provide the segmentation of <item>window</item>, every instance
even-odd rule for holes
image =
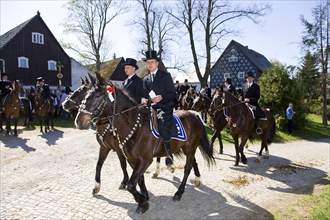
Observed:
[[[48,70],[55,71],[57,70],[56,63],[57,62],[53,60],[49,60],[48,63]]]
[[[229,62],[237,62],[238,60],[239,59],[235,56],[233,54],[230,58],[229,56]]]
[[[44,44],[44,35],[36,32],[32,32],[32,42],[38,44]]]
[[[224,76],[225,81],[227,78],[231,78],[230,75],[230,73],[225,73]]]
[[[243,73],[245,72],[238,72],[237,78],[238,76],[239,79],[243,79],[245,74]]]
[[[21,68],[29,68],[29,59],[25,57],[18,57],[18,67]]]

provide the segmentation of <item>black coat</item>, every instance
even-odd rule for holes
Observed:
[[[130,96],[139,104],[141,103],[141,99],[143,96],[143,80],[135,74],[135,75],[132,76],[131,79],[128,79],[128,78],[124,81],[124,85],[123,88],[129,95]]]
[[[243,97],[245,98],[249,98],[249,104],[250,104],[257,107],[256,108],[255,115],[256,119],[266,117],[264,113],[261,109],[259,105],[258,101],[260,97],[260,88],[258,84],[254,83],[252,83],[250,89],[246,83],[243,87]]]
[[[153,106],[155,109],[160,108],[166,107],[167,108],[174,108],[177,101],[176,100],[176,90],[171,76],[170,73],[159,70],[158,70],[154,79],[152,83],[151,75],[152,74],[150,74],[143,79],[143,84],[144,92],[143,96],[148,99],[149,97],[149,93],[152,89],[154,91],[156,95],[160,95],[162,96],[162,100],[160,102]]]
[[[227,86],[225,89],[225,91],[227,91],[232,94],[235,95],[236,95],[236,90],[233,85],[230,84],[228,88]]]
[[[10,88],[13,88],[12,83],[11,81],[7,80],[1,80],[0,83],[0,90],[3,98],[6,94],[10,93],[11,90],[9,89]],[[6,88],[8,86],[10,87],[8,88]]]

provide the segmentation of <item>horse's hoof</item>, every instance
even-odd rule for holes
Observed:
[[[168,168],[169,172],[174,173],[175,169],[174,170],[174,166],[167,166],[167,170]]]
[[[139,204],[136,210],[136,213],[141,214],[143,214],[145,212],[149,209],[149,205],[148,201],[145,201],[144,204]]]
[[[239,166],[239,163],[237,162],[235,162],[234,166]]]
[[[269,156],[263,156],[264,159],[269,159]]]
[[[152,179],[154,179],[158,178],[158,173],[154,173],[152,176]]]
[[[95,195],[99,193],[100,189],[101,188],[94,188],[92,194]]]
[[[223,151],[220,151],[219,154],[223,154]]]
[[[199,187],[201,185],[201,181],[194,181],[194,185],[195,187]]]
[[[257,158],[253,161],[256,163],[260,163],[260,159],[258,158]]]
[[[125,190],[126,188],[126,184],[125,183],[121,183],[119,187],[119,190]]]
[[[246,159],[242,159],[242,163],[245,164],[247,164],[247,159],[245,158]]]
[[[182,193],[181,195],[177,194],[175,194],[172,200],[175,201],[180,201],[182,196]]]
[[[245,145],[245,147],[247,150],[249,146],[247,145]]]

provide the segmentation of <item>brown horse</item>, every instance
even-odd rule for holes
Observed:
[[[23,88],[21,82],[18,80],[14,80],[13,84],[13,88],[11,92],[4,96],[2,100],[4,109],[4,113],[0,115],[0,127],[1,131],[3,130],[2,125],[2,120],[3,114],[6,122],[6,135],[9,135],[9,131],[11,128],[11,119],[15,120],[14,121],[14,135],[17,136],[17,123],[19,118],[20,112],[20,104],[19,95],[22,91]]]
[[[240,100],[230,93],[226,91],[219,90],[214,96],[211,106],[212,111],[223,109],[229,112],[227,113],[230,115],[228,125],[229,125],[231,134],[234,140],[235,145],[236,157],[235,166],[238,166],[239,162],[240,156],[243,164],[247,164],[247,159],[243,152],[244,146],[249,138],[256,134],[255,121],[253,113],[246,104],[241,102]],[[262,154],[264,147],[266,152],[265,158],[269,158],[268,144],[271,144],[275,135],[276,127],[275,120],[273,116],[268,109],[265,112],[267,119],[260,122],[260,125],[263,131],[262,134],[259,134],[261,141],[261,148],[259,152],[257,157],[256,162],[260,162],[260,158]],[[240,145],[239,142],[239,136],[242,137]]]
[[[50,125],[49,121],[51,121],[51,128],[54,129],[54,115],[55,117],[54,107],[51,102],[50,97],[45,97],[41,88],[41,90],[36,93],[35,98],[35,112],[38,118],[39,118],[40,132],[43,133],[43,124],[45,133],[47,133],[50,129]]]
[[[115,85],[108,83],[97,74],[97,80],[87,94],[80,107],[77,115],[75,121],[77,128],[82,129],[88,129],[93,121],[99,124],[106,124],[105,129],[113,133],[118,142],[112,146],[126,158],[133,170],[132,174],[127,184],[127,189],[133,196],[138,205],[136,212],[143,213],[149,209],[149,198],[144,179],[144,174],[146,170],[152,162],[154,157],[163,157],[167,155],[163,146],[163,140],[158,144],[158,140],[154,137],[150,131],[150,111],[147,107],[138,106],[128,95]],[[186,164],[184,170],[184,177],[178,190],[174,195],[173,200],[180,200],[184,192],[186,183],[191,170],[193,168],[197,177],[201,176],[200,175],[195,157],[195,153],[198,146],[205,160],[210,164],[215,163],[213,156],[213,150],[210,146],[205,129],[200,119],[192,113],[185,111],[176,111],[176,115],[180,118],[186,131],[187,137],[186,141],[173,140],[173,153],[180,154],[184,153],[186,156]],[[138,182],[141,189],[141,193],[137,191],[136,186]]]
[[[195,87],[190,87],[185,94],[185,95],[182,96],[179,101],[179,109],[182,110],[187,110],[191,109],[193,102],[193,101],[197,95],[197,93],[195,89]]]
[[[223,144],[221,135],[221,131],[226,127],[228,121],[224,115],[222,108],[221,110],[217,110],[214,112],[209,111],[209,110],[212,100],[205,94],[198,93],[197,97],[195,98],[193,102],[192,109],[193,110],[200,112],[204,112],[204,114],[209,114],[211,117],[214,130],[211,140],[211,145],[213,146],[215,139],[218,138],[219,142],[219,153],[223,155]]]
[[[24,116],[24,119],[23,126],[26,126],[31,125],[32,120],[33,122],[32,113],[32,109],[31,104],[29,99],[25,97],[19,97],[21,104],[23,104],[23,108],[20,109],[20,115]]]

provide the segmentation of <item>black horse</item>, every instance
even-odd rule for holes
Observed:
[[[80,107],[77,115],[75,121],[77,128],[82,129],[88,129],[93,121],[99,124],[106,124],[104,132],[109,129],[118,142],[112,146],[126,158],[133,170],[133,172],[127,184],[127,189],[133,196],[138,205],[136,212],[143,213],[149,209],[149,198],[144,179],[144,174],[146,170],[152,162],[154,157],[163,157],[167,155],[162,141],[157,145],[158,140],[154,137],[150,131],[150,110],[145,107],[137,105],[128,95],[115,85],[108,83],[101,77],[97,74],[97,80],[89,90]],[[204,126],[199,118],[189,111],[176,111],[175,113],[181,120],[186,130],[187,138],[186,142],[175,140],[173,142],[173,150],[174,154],[184,153],[186,156],[186,164],[184,170],[184,177],[178,190],[174,195],[173,200],[180,200],[184,192],[186,183],[189,175],[192,168],[194,168],[195,176],[200,177],[197,163],[195,157],[195,153],[198,146],[202,154],[209,165],[215,163],[213,155],[213,150],[210,146]],[[141,193],[137,191],[136,186],[138,182],[141,189]]]
[[[243,103],[236,97],[230,93],[226,91],[219,90],[214,96],[211,106],[212,111],[224,109],[230,114],[228,125],[235,144],[236,157],[235,166],[238,166],[241,154],[241,159],[243,164],[247,164],[247,159],[243,152],[244,146],[249,138],[252,138],[256,133],[255,124],[255,120],[252,112],[245,103]],[[264,132],[260,135],[261,141],[261,148],[257,158],[255,162],[260,162],[260,158],[262,154],[264,147],[266,151],[265,159],[269,157],[268,144],[271,144],[274,138],[275,134],[276,127],[275,120],[273,116],[269,110],[264,110],[267,120],[261,121],[260,125],[263,131]],[[240,145],[239,142],[239,136],[242,137]]]
[[[221,135],[221,131],[226,127],[228,121],[224,114],[222,109],[216,110],[213,112],[209,110],[212,100],[205,94],[198,93],[197,97],[195,98],[193,102],[192,109],[193,110],[200,112],[204,112],[204,114],[209,114],[211,117],[212,125],[214,129],[214,131],[211,140],[212,147],[214,143],[216,138],[218,138],[219,142],[219,153],[223,155],[223,144]]]

